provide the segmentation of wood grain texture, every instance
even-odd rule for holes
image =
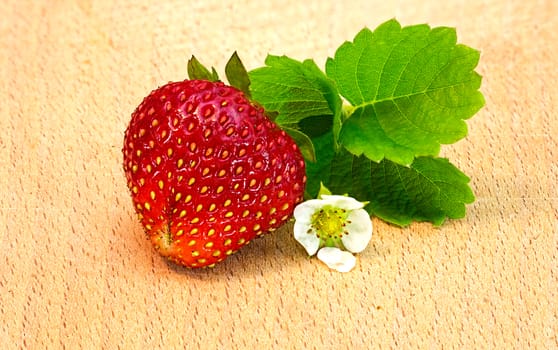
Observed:
[[[557,2],[508,0],[386,1],[175,1],[7,1],[0,8],[0,230],[0,348],[7,349],[354,349],[558,349],[558,137]],[[469,176],[478,200],[468,207],[467,217],[436,229],[428,224],[415,224],[403,230],[374,219],[375,231],[370,247],[360,255],[357,268],[349,274],[332,273],[316,259],[308,260],[291,235],[290,225],[253,243],[212,270],[193,271],[170,266],[153,251],[134,216],[121,167],[121,145],[130,114],[146,93],[168,81],[186,78],[186,60],[191,54],[221,69],[231,52],[237,49],[249,69],[261,65],[267,52],[300,58],[315,57],[320,66],[344,40],[351,39],[364,25],[372,28],[393,16],[406,25],[420,23],[457,27],[459,41],[481,50],[480,70],[487,106],[469,122],[470,137],[442,151]]]

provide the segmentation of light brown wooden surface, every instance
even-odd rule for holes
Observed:
[[[340,1],[127,1],[6,1],[0,7],[0,331],[1,349],[180,349],[558,349],[558,38],[558,2],[552,0]],[[471,178],[477,201],[468,207],[467,217],[436,229],[428,224],[415,224],[403,229],[374,220],[374,237],[351,274],[333,273],[316,259],[308,260],[288,227],[255,242],[214,269],[193,271],[170,266],[152,249],[134,215],[121,168],[122,136],[134,108],[149,91],[165,82],[186,78],[186,59],[193,54],[221,71],[232,50],[237,50],[249,68],[260,66],[268,52],[302,59],[314,56],[320,67],[344,40],[351,39],[364,25],[372,28],[394,16],[405,25],[424,23],[457,27],[459,41],[482,51],[478,70],[484,77],[482,89],[487,101],[485,108],[469,122],[470,137],[442,151]]]

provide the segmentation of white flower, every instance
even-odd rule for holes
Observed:
[[[331,195],[324,195],[319,198],[306,201],[298,205],[294,211],[295,222],[294,227],[294,236],[297,241],[304,246],[308,254],[312,256],[318,252],[318,258],[332,268],[342,272],[346,272],[352,269],[357,262],[352,253],[358,253],[364,250],[370,241],[372,234],[372,224],[369,214],[363,209],[365,204],[347,196]]]

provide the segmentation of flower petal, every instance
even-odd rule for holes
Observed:
[[[356,257],[352,254],[334,247],[324,247],[318,251],[317,257],[329,267],[336,270],[340,272],[347,272],[351,270],[356,264]]]
[[[320,243],[320,239],[316,236],[315,232],[307,233],[311,228],[309,222],[305,222],[297,220],[295,221],[293,229],[294,233],[294,238],[306,249],[307,253],[311,256],[317,253]]]
[[[349,210],[353,210],[360,209],[364,207],[364,203],[358,201],[352,197],[336,195],[322,195],[323,205],[327,204],[341,209]]]
[[[295,207],[293,215],[296,221],[301,221],[309,223],[311,220],[313,214],[324,206],[324,201],[316,199],[311,199],[313,200],[308,200],[299,204]]]
[[[371,219],[368,213],[363,208],[350,212],[347,218],[347,222],[345,228],[348,234],[343,236],[341,240],[346,249],[353,253],[358,253],[364,250],[368,244],[371,238],[373,228]]]

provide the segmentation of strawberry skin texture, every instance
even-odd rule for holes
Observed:
[[[263,109],[248,100],[242,92],[223,83],[197,80],[169,83],[151,92],[135,110],[125,134],[123,153],[126,178],[138,216],[149,238],[159,253],[177,264],[189,267],[213,266],[235,252],[255,238],[276,229],[291,217],[295,206],[302,201],[306,177],[303,157],[293,140],[273,122],[267,118]]]

